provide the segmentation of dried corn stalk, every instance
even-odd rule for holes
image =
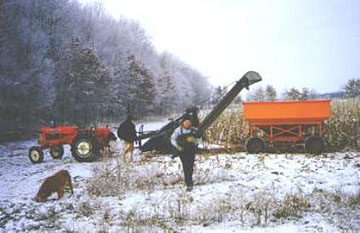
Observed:
[[[205,139],[207,143],[214,144],[218,144],[222,145],[227,144],[227,145],[232,144],[236,144],[245,140],[248,136],[248,128],[244,124],[242,114],[240,107],[233,109],[229,109],[223,112],[217,120],[210,126],[205,135]]]
[[[341,150],[345,147],[352,148],[360,148],[360,99],[347,99],[345,100],[332,100],[332,117],[325,122],[325,132],[324,136],[331,147],[337,150]]]

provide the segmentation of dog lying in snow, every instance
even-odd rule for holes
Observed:
[[[57,192],[58,198],[59,199],[63,198],[65,186],[71,187],[70,188],[71,192],[73,195],[73,191],[71,177],[68,171],[66,170],[60,170],[60,171],[54,174],[53,176],[47,177],[41,186],[36,196],[35,200],[38,202],[45,202],[50,195],[55,192]]]

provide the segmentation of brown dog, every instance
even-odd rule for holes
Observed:
[[[73,191],[71,179],[69,172],[66,170],[61,170],[53,175],[45,179],[45,180],[41,186],[35,198],[37,202],[45,202],[50,195],[55,192],[57,192],[58,196],[58,200],[62,198],[64,194],[64,190],[65,186],[69,186],[73,195]]]

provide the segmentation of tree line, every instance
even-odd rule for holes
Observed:
[[[265,88],[261,86],[253,89],[248,93],[247,97],[247,101],[266,101],[289,100],[306,100],[326,98],[332,98],[331,94],[320,94],[316,92],[316,90],[304,87],[300,89],[293,87],[279,94],[276,90],[272,85],[267,85]],[[343,98],[360,98],[360,79],[349,79],[342,88],[342,91],[339,92],[337,96]],[[216,87],[215,90],[219,90]]]
[[[101,4],[82,5],[75,1],[67,0],[0,0],[0,125],[1,131],[19,128],[35,128],[51,119],[55,119],[60,124],[75,124],[87,126],[99,122],[117,122],[124,118],[129,109],[133,116],[139,119],[151,115],[162,115],[182,111],[187,107],[209,96],[211,87],[207,79],[199,72],[168,52],[158,53],[143,28],[135,21],[125,18],[116,20],[105,12]]]

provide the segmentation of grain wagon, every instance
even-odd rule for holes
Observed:
[[[314,154],[321,154],[325,148],[325,141],[323,137],[324,129],[324,121],[331,117],[331,111],[330,100],[313,100],[309,101],[290,101],[268,102],[243,102],[244,119],[249,125],[250,136],[247,140],[245,145],[248,153],[258,153],[263,152],[268,145],[272,145],[275,147],[280,144],[287,144],[300,145],[304,146],[307,151]]]

